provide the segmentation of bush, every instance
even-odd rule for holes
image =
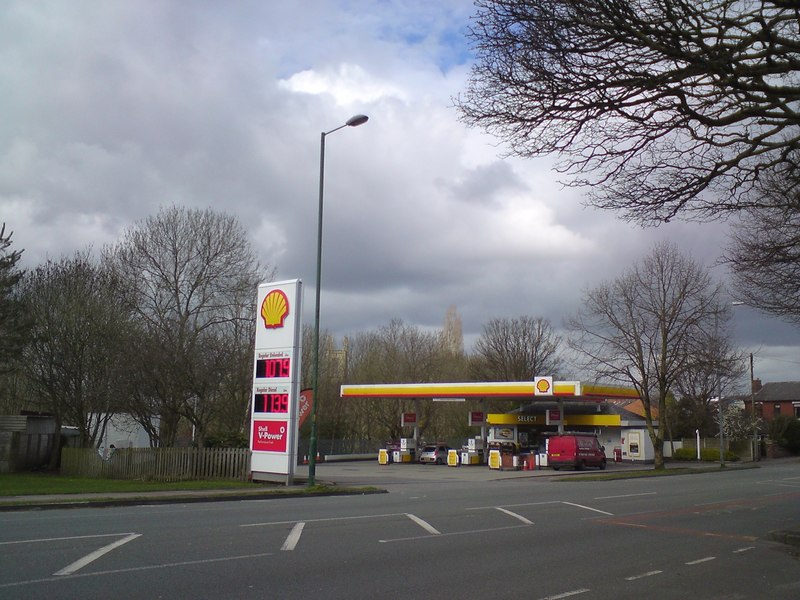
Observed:
[[[205,447],[210,448],[249,448],[249,439],[245,433],[233,431],[229,431],[208,436],[205,441]]]
[[[780,446],[785,448],[787,444],[786,434],[789,427],[792,422],[797,420],[796,418],[786,415],[778,415],[768,422],[767,431],[769,439],[773,441]]]
[[[696,460],[696,449],[691,447],[683,447],[675,450],[673,457],[676,460],[681,461],[685,461]]]
[[[719,462],[720,458],[719,448],[703,448],[701,451],[701,460],[712,462]],[[726,450],[724,454],[725,460],[733,462],[738,461],[740,457],[730,450]]]
[[[795,418],[789,422],[785,430],[784,437],[785,443],[783,444],[786,449],[794,454],[800,453],[800,420]]]

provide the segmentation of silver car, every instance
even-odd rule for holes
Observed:
[[[431,463],[439,465],[446,463],[449,449],[449,447],[444,445],[425,445],[422,450],[419,457],[419,462],[424,464]]]

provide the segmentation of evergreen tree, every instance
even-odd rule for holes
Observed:
[[[22,254],[21,250],[10,250],[13,232],[6,233],[6,228],[4,223],[0,229],[0,373],[6,373],[13,370],[14,362],[20,355],[29,330],[30,324],[23,306],[17,295],[17,287],[24,274],[17,266]]]

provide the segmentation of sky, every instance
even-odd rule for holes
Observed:
[[[461,318],[467,351],[491,318],[546,317],[557,330],[580,308],[583,292],[617,277],[651,251],[656,241],[671,240],[723,282],[729,275],[718,260],[729,239],[729,224],[673,222],[648,230],[584,205],[585,190],[564,186],[551,168],[554,159],[524,160],[507,157],[501,141],[461,123],[453,101],[464,90],[473,57],[465,35],[475,8],[466,0],[303,0],[226,0],[5,0],[0,6],[0,219],[13,233],[13,248],[24,250],[22,268],[33,268],[44,260],[116,243],[125,230],[171,205],[232,213],[244,225],[262,265],[276,268],[276,280],[301,278],[305,286],[305,321],[313,320],[321,133],[334,130],[356,114],[368,114],[369,122],[356,128],[345,127],[326,136],[321,323],[339,338],[377,329],[396,318],[430,331],[440,329],[451,306]],[[754,353],[754,376],[765,381],[800,381],[800,330],[745,306],[736,306],[731,324],[733,340],[744,353]]]

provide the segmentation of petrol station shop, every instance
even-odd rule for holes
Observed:
[[[529,382],[441,383],[347,385],[341,386],[341,398],[375,398],[389,401],[401,399],[414,400],[415,413],[400,413],[401,424],[410,434],[400,440],[399,448],[386,449],[385,460],[393,462],[415,462],[423,444],[417,419],[422,402],[438,400],[487,399],[517,399],[521,407],[508,413],[488,413],[484,411],[465,411],[470,426],[475,427],[476,435],[469,438],[449,456],[448,464],[488,465],[492,468],[529,468],[546,466],[546,447],[549,436],[571,432],[594,434],[604,449],[608,461],[650,463],[654,461],[654,451],[647,431],[639,397],[635,389],[575,381],[554,381],[548,377],[538,377]]]

